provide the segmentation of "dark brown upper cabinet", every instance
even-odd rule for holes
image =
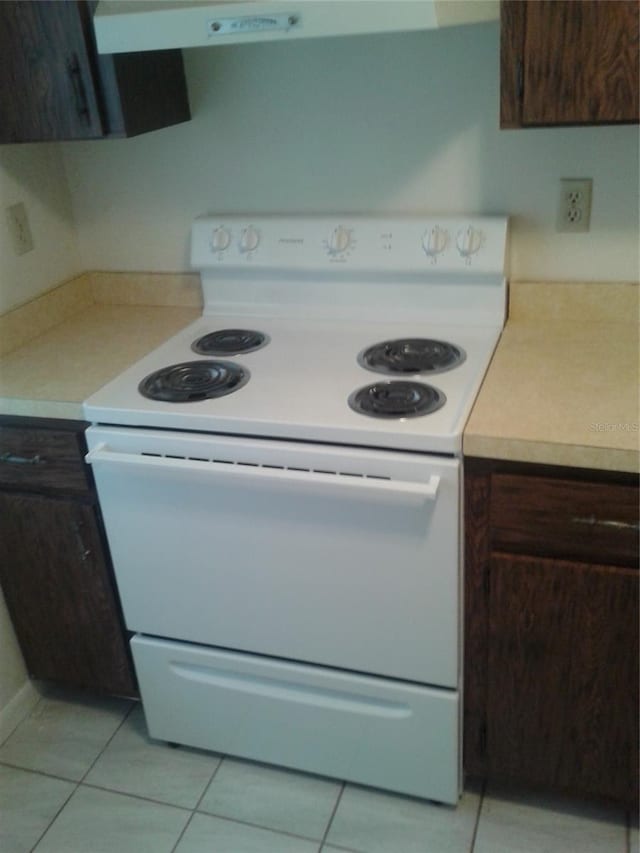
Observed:
[[[639,45],[640,2],[636,0],[501,0],[501,81],[500,126],[506,128],[564,125],[582,125],[636,123],[640,120],[639,97],[640,50]]]
[[[96,3],[85,0],[3,0],[0,4],[0,143],[8,143],[89,139],[131,136],[190,120],[190,113],[181,52],[176,50],[159,51],[136,54],[98,55],[96,47],[92,22],[92,10]]]

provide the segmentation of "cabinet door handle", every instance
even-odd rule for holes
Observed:
[[[79,118],[86,124],[90,125],[90,112],[79,61],[77,54],[73,53],[67,61],[67,69],[74,95],[76,112]]]
[[[521,60],[517,62],[516,71],[516,78],[517,96],[520,101],[522,101],[524,96],[524,66]]]
[[[573,517],[572,522],[576,524],[586,525],[594,527],[596,526],[617,529],[627,529],[640,531],[640,523],[634,523],[608,519],[598,519],[594,516],[590,516],[588,517]]]
[[[46,460],[38,454],[31,457],[25,457],[12,454],[9,452],[0,455],[0,462],[10,464],[18,464],[37,465],[46,464]]]
[[[77,521],[73,523],[73,527],[78,547],[78,552],[82,561],[85,563],[91,554],[91,549],[86,548],[82,535],[80,524]]]

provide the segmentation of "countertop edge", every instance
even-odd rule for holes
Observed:
[[[23,398],[0,397],[0,416],[21,416],[31,418],[46,418],[81,421],[85,420],[82,403],[62,401],[39,400]]]
[[[640,472],[640,451],[617,448],[576,445],[508,438],[488,437],[470,434],[465,434],[463,438],[463,456],[513,462],[528,463],[636,474]]]

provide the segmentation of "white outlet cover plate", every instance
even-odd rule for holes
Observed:
[[[583,233],[589,231],[590,226],[592,187],[592,179],[561,179],[558,202],[556,228],[557,232]]]

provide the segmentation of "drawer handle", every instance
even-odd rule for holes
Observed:
[[[571,522],[590,526],[595,526],[606,527],[616,529],[627,529],[640,531],[640,523],[623,522],[621,521],[605,519],[598,519],[594,516],[587,517],[573,517]]]
[[[11,464],[20,464],[35,465],[46,464],[46,460],[38,454],[31,457],[25,457],[16,455],[6,452],[0,456],[0,462]]]
[[[91,555],[91,549],[86,548],[83,538],[80,524],[77,522],[73,522],[73,527],[78,549],[78,554],[82,562],[86,562]]]
[[[71,84],[74,96],[76,112],[80,120],[84,123],[90,125],[90,113],[79,61],[77,54],[74,54],[67,59],[67,71]]]

